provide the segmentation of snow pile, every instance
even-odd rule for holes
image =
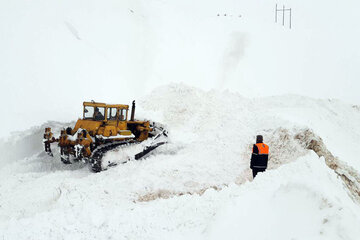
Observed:
[[[43,148],[43,143],[42,141],[45,127],[51,126],[53,132],[55,136],[59,136],[60,129],[68,125],[74,125],[74,122],[68,123],[63,123],[52,121],[48,121],[40,126],[32,127],[31,129],[24,131],[11,133],[13,134],[4,139],[0,139],[0,153],[1,151],[0,162],[1,166],[5,165],[13,161],[22,159],[26,157],[30,157],[40,152]]]
[[[344,186],[335,173],[325,165],[324,159],[317,159],[317,155],[313,153],[305,157],[299,158],[297,162],[281,167],[276,171],[261,174],[255,181],[236,188],[231,192],[234,196],[218,214],[215,221],[208,227],[210,237],[206,239],[238,239],[242,236],[247,236],[247,239],[340,239],[358,239],[360,235],[360,229],[354,226],[360,225],[360,210],[359,205],[353,202],[351,198],[347,196]]]
[[[350,188],[346,178],[357,184],[360,166],[357,160],[349,156],[348,149],[356,144],[360,131],[356,123],[360,121],[360,112],[351,106],[337,101],[319,100],[296,96],[285,96],[256,99],[247,99],[233,92],[204,91],[181,84],[171,84],[157,89],[138,103],[136,116],[163,123],[169,131],[169,144],[160,147],[144,161],[131,161],[97,174],[90,172],[87,165],[80,163],[65,165],[60,162],[58,153],[52,158],[43,153],[41,144],[43,127],[48,124],[56,131],[68,124],[48,122],[43,126],[19,134],[17,138],[9,139],[1,144],[0,189],[0,235],[7,239],[37,239],[72,238],[164,239],[191,238],[218,239],[225,231],[230,234],[228,238],[241,235],[248,239],[257,239],[254,235],[255,223],[259,222],[264,228],[263,235],[259,234],[259,239],[269,238],[284,239],[298,238],[335,239],[339,236],[348,239],[357,239],[359,231],[351,227],[360,222],[359,205],[353,200],[358,187]],[[252,181],[249,163],[251,148],[257,134],[263,134],[266,143],[270,145],[270,154],[269,170]],[[310,146],[313,139],[317,139],[325,158],[331,155],[336,157],[337,168],[329,168],[328,159],[318,158]],[[106,158],[121,158],[133,152],[138,146],[129,149],[121,148],[108,154]],[[10,157],[5,152],[15,152],[22,147],[24,152]],[[284,229],[277,227],[277,223],[282,224]]]

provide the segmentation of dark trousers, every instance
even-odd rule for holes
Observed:
[[[49,142],[45,142],[45,152],[51,153],[51,149],[50,144]]]
[[[253,174],[253,178],[255,178],[258,172],[263,172],[267,169],[263,168],[253,168],[252,170]]]

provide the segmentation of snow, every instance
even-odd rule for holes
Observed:
[[[2,32],[0,40],[0,101],[7,103],[3,111],[2,126],[0,136],[7,136],[10,131],[25,129],[33,125],[40,125],[46,120],[68,121],[76,119],[78,107],[84,101],[113,102],[130,103],[157,87],[172,82],[182,82],[204,89],[232,89],[248,97],[268,96],[291,93],[324,98],[339,98],[354,104],[360,104],[359,88],[360,62],[360,30],[358,22],[359,1],[349,0],[343,3],[336,0],[299,1],[287,0],[280,2],[265,0],[254,1],[224,0],[178,0],[174,1],[158,0],[75,0],[65,0],[54,2],[43,0],[1,0],[0,5],[0,28]],[[293,26],[291,30],[274,21],[275,3],[293,8]]]
[[[0,80],[1,101],[6,103],[2,115],[0,136],[8,136],[0,140],[0,239],[224,239],[337,239],[356,240],[360,238],[360,161],[356,151],[360,142],[359,69],[360,58],[358,16],[358,1],[349,0],[341,4],[335,0],[301,1],[285,0],[282,4],[293,9],[293,29],[289,29],[273,22],[275,1],[206,0],[194,1],[135,0],[77,1],[66,0],[57,2],[17,0],[0,2]],[[57,137],[63,127],[74,126],[76,117],[80,116],[82,100],[91,100],[129,104],[133,98],[137,100],[136,118],[161,122],[169,132],[169,142],[142,161],[130,161],[95,174],[82,162],[66,165],[61,162],[54,143],[54,159],[44,153],[42,140],[44,128],[49,126]],[[252,180],[249,164],[251,148],[257,134],[262,134],[270,149],[269,169]],[[313,133],[336,158],[337,169],[330,168],[328,159],[320,158],[296,136],[307,131]],[[151,141],[129,147],[124,146],[108,153],[103,163],[128,160]],[[33,125],[37,126],[8,135],[9,131],[27,128]],[[354,103],[348,104],[333,97]],[[47,119],[58,119],[43,123]]]
[[[254,182],[245,184],[233,191],[234,198],[219,211],[215,220],[209,228],[209,239],[217,239],[221,237],[227,239],[239,239],[239,236],[247,236],[251,239],[357,239],[360,233],[360,229],[356,227],[359,223],[359,206],[347,197],[341,197],[346,195],[346,191],[336,175],[326,166],[323,159],[318,159],[316,155],[313,153],[299,159],[295,162],[281,167],[276,171],[268,172],[256,178]]]
[[[130,135],[123,135],[119,134],[115,136],[106,137],[100,136],[102,135],[97,135],[97,137],[105,139],[109,139],[124,138],[133,138],[136,136],[132,134]]]
[[[309,129],[322,138],[328,150],[359,174],[360,163],[348,149],[358,144],[360,111],[350,105],[337,101],[311,98],[293,95],[248,99],[235,92],[214,90],[206,91],[183,84],[171,84],[154,89],[154,93],[143,97],[137,104],[136,116],[162,123],[169,130],[169,143],[160,147],[143,161],[132,161],[110,168],[102,173],[92,173],[87,165],[80,162],[69,165],[62,164],[54,145],[54,159],[44,153],[41,141],[44,127],[49,125],[57,136],[62,127],[75,125],[72,123],[47,122],[40,126],[16,134],[0,142],[0,238],[8,239],[236,239],[358,239],[360,231],[357,227],[360,223],[360,209],[354,193],[334,171],[328,167],[323,158],[319,158],[315,153],[304,148],[304,144],[295,138],[296,134]],[[263,134],[265,142],[270,145],[270,156],[269,169],[252,180],[249,163],[252,144],[259,133]],[[121,148],[106,155],[105,159],[120,159],[133,154],[142,145],[136,145],[129,148]]]

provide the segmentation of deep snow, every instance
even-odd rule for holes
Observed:
[[[57,154],[52,158],[43,153],[41,141],[43,128],[49,125],[57,131],[68,124],[51,122],[14,135],[0,143],[0,236],[4,239],[98,239],[110,238],[121,239],[287,239],[358,239],[360,219],[359,203],[340,177],[326,165],[324,158],[318,158],[314,152],[305,149],[303,144],[293,136],[307,128],[321,137],[329,151],[359,174],[360,164],[351,150],[358,142],[360,130],[357,124],[360,120],[360,112],[357,108],[339,101],[307,98],[293,95],[252,99],[245,98],[235,92],[223,91],[205,91],[182,84],[172,84],[158,88],[151,94],[138,101],[136,117],[162,122],[168,129],[170,143],[156,150],[155,154],[142,161],[133,161],[97,174],[90,172],[87,166],[82,164],[62,165]],[[252,181],[249,162],[252,143],[257,133],[262,133],[270,147],[270,169]],[[127,150],[112,153],[108,157],[122,156]],[[259,232],[256,223],[263,227]]]

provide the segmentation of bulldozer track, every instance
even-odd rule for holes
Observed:
[[[102,159],[105,155],[106,153],[119,147],[119,146],[123,146],[125,145],[127,146],[139,143],[138,141],[132,139],[130,140],[124,141],[116,143],[110,143],[103,145],[97,147],[93,152],[90,158],[91,165],[91,169],[95,172],[99,172],[103,170],[102,165]],[[161,128],[161,131],[153,138],[153,142],[151,143],[147,146],[145,146],[143,150],[134,156],[134,160],[139,160],[158,147],[167,143],[167,141],[154,142],[157,139],[163,134],[166,138],[167,136],[167,131],[163,128]],[[111,163],[110,162],[109,167],[117,165],[117,163]],[[129,159],[124,162],[121,163],[126,163]]]
[[[138,143],[134,140],[127,140],[129,141],[124,141],[116,143],[110,143],[103,145],[97,147],[93,152],[90,158],[91,168],[94,172],[99,172],[103,170],[101,165],[102,163],[102,159],[108,151],[114,150],[115,149],[120,146],[125,145],[132,145]]]

